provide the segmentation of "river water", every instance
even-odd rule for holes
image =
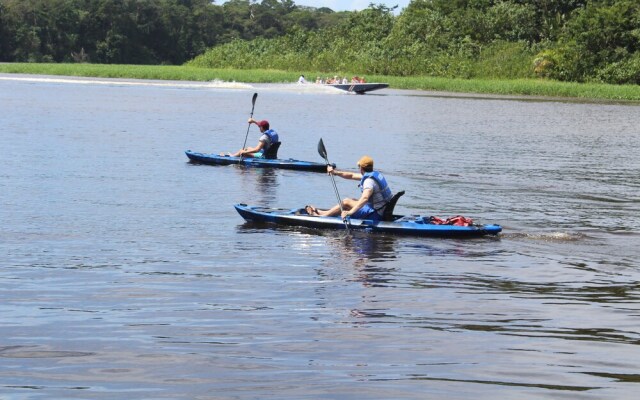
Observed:
[[[457,399],[632,399],[640,388],[640,108],[636,105],[463,96],[387,89],[361,96],[315,86],[135,81],[0,74],[0,222],[0,399]],[[183,150],[214,152],[237,150],[244,143],[253,92],[258,93],[254,117],[269,119],[283,141],[279,157],[322,162],[315,147],[322,137],[331,162],[352,170],[361,154],[370,154],[394,191],[406,189],[395,212],[446,217],[462,214],[478,222],[502,224],[504,231],[498,238],[451,240],[257,226],[244,222],[232,207],[239,202],[286,208],[331,205],[337,200],[330,179],[326,174],[189,164]],[[358,196],[357,181],[336,180],[341,197]],[[252,125],[246,142],[253,147],[259,135]]]

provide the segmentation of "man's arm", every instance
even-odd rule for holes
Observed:
[[[340,177],[345,179],[358,180],[362,179],[362,175],[359,173],[350,172],[346,171],[340,171],[334,168],[330,165],[328,165],[327,168],[327,173],[329,174],[333,174]]]
[[[369,188],[365,188],[367,189],[364,189],[360,198],[357,202],[351,209],[347,211],[343,211],[342,215],[342,218],[353,215],[355,213],[366,204],[373,193],[373,189]]]
[[[257,146],[253,147],[254,148],[250,147],[239,151],[236,156],[244,155],[247,154],[251,154],[259,152],[264,146],[264,142],[260,141],[259,141]]]

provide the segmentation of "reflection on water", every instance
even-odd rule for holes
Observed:
[[[395,189],[408,189],[395,209],[401,214],[464,215],[482,223],[501,223],[505,232],[498,238],[455,240],[247,224],[232,207],[236,202],[288,209],[336,202],[331,180],[324,174],[234,166],[190,165],[182,150],[217,152],[232,147],[246,130],[247,106],[256,87],[197,85],[158,85],[53,81],[8,81],[0,83],[0,106],[4,112],[0,146],[10,156],[0,166],[0,378],[1,398],[234,399],[339,399],[510,398],[635,399],[640,369],[640,273],[638,266],[640,161],[636,106],[436,97],[401,91],[378,96],[349,96],[262,85],[256,107],[281,128],[283,156],[315,161],[317,139],[322,136],[337,165],[351,165],[361,154],[370,153]],[[341,194],[351,196],[357,191],[353,182],[336,180]],[[384,146],[372,139],[371,132],[384,132]]]
[[[380,234],[373,234],[362,231],[353,231],[349,232],[343,231],[334,231],[308,228],[304,230],[306,233],[318,235],[324,238],[325,245],[329,247],[329,251],[335,250],[335,252],[347,256],[352,259],[381,262],[388,260],[392,260],[396,258],[395,249],[398,238],[392,236]]]
[[[234,165],[233,168],[239,170],[239,178],[243,187],[250,187],[252,191],[257,194],[257,198],[252,200],[258,205],[268,206],[268,205],[273,203],[277,198],[278,188],[278,172],[276,169],[266,168],[253,168],[240,165]]]

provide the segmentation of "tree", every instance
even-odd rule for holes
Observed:
[[[558,64],[552,76],[564,80],[584,81],[597,76],[599,70],[606,69],[608,64],[619,63],[632,58],[640,51],[640,4],[634,0],[599,0],[592,2],[585,7],[576,10],[573,17],[568,21],[558,47]]]

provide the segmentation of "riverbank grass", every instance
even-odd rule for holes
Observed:
[[[607,100],[640,102],[640,85],[612,85],[606,84],[561,82],[538,79],[502,80],[470,79],[452,79],[421,76],[407,77],[369,75],[366,79],[370,82],[388,82],[391,88],[481,94],[576,98],[586,100]],[[214,69],[185,66],[114,65],[95,64],[0,63],[0,73],[51,75],[136,79],[192,81],[212,81],[217,80],[233,82],[260,83],[295,83],[300,73],[310,78],[327,75],[327,73],[309,71],[293,72],[277,70],[258,70]],[[339,76],[352,76],[358,73],[338,72]]]

